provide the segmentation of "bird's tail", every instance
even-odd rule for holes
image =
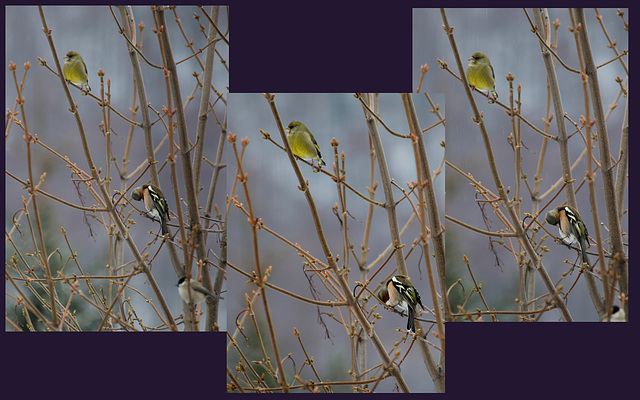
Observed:
[[[588,256],[586,250],[586,244],[585,240],[580,240],[579,245],[580,245],[583,263],[587,263],[589,266],[589,261]]]
[[[408,315],[407,330],[412,332],[416,332],[414,317],[414,310],[410,307],[408,307]]]
[[[162,217],[161,218],[160,217],[161,221],[162,234],[164,235],[168,233],[167,222],[166,223],[166,218]]]

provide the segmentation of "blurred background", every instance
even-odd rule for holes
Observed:
[[[499,101],[509,105],[509,87],[505,77],[513,74],[514,97],[517,87],[521,85],[522,115],[541,130],[548,105],[553,114],[553,105],[548,102],[546,76],[539,43],[522,9],[475,9],[460,8],[446,10],[465,71],[470,55],[480,50],[489,57],[494,68]],[[422,85],[423,90],[445,93],[447,105],[447,160],[466,172],[470,172],[490,190],[497,193],[489,168],[479,128],[472,120],[472,112],[461,83],[448,72],[439,67],[438,59],[445,61],[453,72],[459,73],[448,38],[443,28],[443,20],[439,9],[413,9],[413,89],[417,89],[421,74],[420,66],[427,64],[429,68]],[[473,285],[462,259],[466,254],[490,307],[499,310],[517,310],[515,300],[518,296],[518,268],[512,255],[485,236],[474,234],[452,223],[446,222],[447,280],[449,285],[461,277],[468,294]],[[514,194],[514,151],[508,139],[512,132],[511,121],[502,107],[489,103],[478,93],[473,95],[484,118],[503,183]],[[489,220],[484,220],[477,203],[475,190],[465,178],[449,169],[446,175],[446,213],[480,229],[495,230],[503,227],[492,212],[488,211]],[[616,160],[619,154],[622,122],[626,99],[616,100],[621,88],[615,78],[627,79],[626,73],[618,60],[598,69],[598,76],[605,113],[612,104],[617,103],[607,122],[611,155]],[[580,76],[555,63],[565,112],[576,123],[585,112],[584,94]],[[571,21],[568,9],[549,9],[550,20],[559,22],[557,52],[564,62],[575,69],[580,69],[574,36],[567,28]],[[595,237],[594,223],[605,223],[600,228],[606,242],[607,236],[601,174],[596,170],[595,183],[600,222],[593,220],[587,185],[583,185],[576,193],[578,208],[591,236]],[[522,154],[522,169],[531,188],[541,149],[542,136],[521,122]],[[564,260],[576,261],[576,252],[547,238],[544,244],[551,251],[544,254],[542,260],[552,280],[556,283],[570,267]],[[615,57],[592,8],[585,11],[589,38],[597,66]],[[575,321],[598,321],[582,276],[568,298],[568,307]],[[544,193],[562,177],[557,142],[549,141],[542,170],[540,192]],[[616,9],[598,9],[611,40],[616,40],[619,52],[629,48],[628,34]],[[569,141],[570,159],[573,163],[586,146],[577,133]],[[586,158],[573,170],[574,190],[578,187],[586,172]],[[531,198],[523,182],[521,194],[523,212],[531,212]],[[485,307],[475,295],[466,307],[467,311]],[[555,310],[545,314],[543,321],[560,321],[559,313]],[[575,271],[564,282],[565,292],[579,274]],[[555,114],[548,132],[554,136],[558,135]],[[562,192],[551,205],[555,207],[566,201]],[[564,120],[568,133],[575,131],[571,122]],[[517,317],[501,316],[500,321],[516,321]],[[537,294],[545,290],[537,277]],[[628,219],[625,213],[623,224],[624,233],[628,228]],[[596,142],[593,157],[600,159]],[[622,9],[628,24],[628,9]],[[550,231],[557,235],[557,227],[551,227]],[[625,196],[625,211],[628,206],[628,196]],[[545,209],[538,220],[544,220]],[[592,242],[591,252],[597,251]],[[550,199],[544,198],[541,207]],[[629,57],[622,57],[627,65]],[[531,9],[526,9],[532,19]],[[459,295],[460,290],[451,293]]]
[[[247,177],[254,214],[268,227],[325,262],[308,206],[286,154],[261,136],[260,129],[267,131],[276,142],[282,144],[277,124],[263,94],[230,94],[229,130],[237,136],[238,149],[242,138],[249,138],[243,165]],[[294,119],[302,121],[314,135],[327,165],[324,169],[333,172],[334,150],[330,143],[334,139],[339,142],[337,153],[346,155],[346,182],[366,196],[370,181],[370,157],[368,131],[361,103],[351,94],[277,94],[274,99],[285,128]],[[305,359],[293,330],[298,329],[308,352],[313,357],[322,377],[334,381],[351,379],[347,372],[351,362],[350,339],[342,327],[326,314],[331,313],[338,315],[338,310],[310,305],[273,291],[267,293],[277,330],[281,356],[290,353],[299,369]],[[308,278],[319,288],[318,299],[333,300],[316,275],[304,271],[303,260],[292,247],[260,229],[258,239],[262,269],[273,267],[269,282],[305,297],[313,299]],[[309,185],[332,254],[340,257],[339,266],[344,266],[343,229],[332,209],[338,201],[335,182],[323,173],[313,173],[310,167],[299,161],[298,165]],[[407,182],[416,181],[416,171],[413,151],[410,140],[393,137],[380,126],[381,137],[391,176],[397,184],[407,190]],[[229,261],[245,271],[252,272],[255,268],[252,239],[246,216],[232,207],[229,219]],[[347,190],[348,234],[356,254],[360,256],[369,204]],[[428,392],[434,390],[417,347],[416,345],[401,366],[401,371],[413,392]],[[400,94],[381,94],[378,114],[393,131],[407,135],[409,130]],[[257,288],[237,273],[229,271],[229,307],[230,334],[235,333],[234,322],[246,307],[245,292],[250,294]],[[406,329],[406,318],[386,310],[378,304],[377,311],[383,318],[376,321],[375,329],[389,351],[403,335],[397,328]],[[425,255],[419,247],[407,257],[407,266],[412,282],[420,294],[424,305],[433,310],[425,265]],[[391,243],[386,212],[376,207],[373,216],[368,261],[372,261]],[[441,124],[424,133],[431,174],[444,158],[444,128]],[[413,98],[422,130],[434,124],[440,119],[432,113],[424,94],[414,94]],[[415,219],[403,237],[405,256],[421,229]],[[245,351],[251,353],[251,347],[256,345],[252,326],[246,322],[244,334],[251,337],[247,345],[241,335],[236,337]],[[371,291],[396,267],[392,258],[370,284]],[[405,200],[398,205],[398,225],[402,228],[412,211]],[[444,176],[441,172],[434,182],[439,205],[444,204]],[[355,281],[360,280],[357,263],[349,256],[350,282],[355,291]],[[230,150],[226,155],[229,165],[228,178],[231,185],[237,164]],[[377,391],[392,392],[395,385],[392,379],[385,379]],[[228,352],[228,366],[233,369],[239,360],[234,349]],[[440,94],[428,93],[444,113],[444,97]],[[369,365],[373,366],[381,362],[370,345],[369,349]],[[238,183],[235,194],[240,202],[247,206],[244,192]],[[264,322],[261,300],[255,306],[259,321]],[[382,187],[378,185],[375,200],[384,202]],[[401,193],[394,189],[395,202],[401,201]],[[440,345],[435,337],[428,335],[428,341]],[[433,315],[425,313],[422,318],[434,320]],[[431,347],[437,362],[440,353]],[[399,345],[406,351],[410,341]],[[375,182],[380,182],[376,164]],[[366,305],[369,309],[375,302],[371,299]],[[426,330],[433,325],[423,322]],[[368,276],[377,270],[377,265]]]
[[[6,20],[5,61],[16,63],[18,82],[22,79],[25,63],[31,63],[23,89],[25,115],[18,115],[19,120],[26,119],[31,133],[38,136],[40,140],[88,172],[74,117],[68,110],[68,105],[59,77],[39,64],[38,57],[43,58],[52,69],[56,68],[48,42],[43,32],[40,14],[36,6],[13,6],[5,8]],[[111,105],[129,118],[133,100],[132,69],[126,43],[109,7],[97,6],[66,7],[52,6],[42,8],[60,60],[71,49],[81,54],[87,67],[92,94],[100,97],[101,84],[97,71],[104,71],[105,92],[110,79]],[[61,261],[70,255],[59,228],[64,227],[85,272],[92,275],[106,275],[111,242],[105,229],[90,215],[40,196],[40,211],[43,219],[47,249],[60,248]],[[34,177],[47,173],[41,189],[72,203],[90,206],[95,204],[81,184],[75,184],[66,164],[38,146],[32,146]],[[209,22],[198,7],[178,7],[165,13],[175,61],[183,60],[192,54],[175,19],[177,14],[185,35],[194,41],[195,50],[205,47]],[[105,140],[99,126],[103,119],[102,110],[92,96],[81,96],[79,90],[70,86],[87,134],[94,161],[104,174],[105,168]],[[203,70],[193,56],[178,65],[179,78],[191,141],[196,142],[195,134],[200,94],[194,72],[202,79]],[[175,317],[182,312],[182,304],[176,288],[177,278],[164,247],[150,267]],[[155,25],[151,6],[132,7],[137,27],[144,24],[141,52],[155,65],[162,65],[157,36],[152,31]],[[26,153],[22,132],[14,123],[6,138],[6,170],[24,180],[28,179]],[[167,103],[167,92],[163,71],[140,61],[150,107],[161,113]],[[13,229],[12,217],[22,209],[22,197],[28,195],[21,184],[7,176],[5,198],[5,225],[7,230]],[[121,166],[131,125],[113,113],[110,117],[112,129],[112,145],[115,162]],[[220,92],[227,93],[228,73],[220,58],[228,65],[229,55],[228,46],[219,41],[215,47],[219,53],[214,62],[213,85]],[[142,249],[152,238],[148,231],[159,232],[159,224],[135,212],[131,217],[136,223],[129,232]],[[146,160],[142,130],[137,128],[131,143],[129,173]],[[221,128],[209,113],[205,157],[214,162]],[[131,302],[145,323],[152,326],[160,322],[155,313],[141,297],[131,292]],[[167,165],[159,173],[160,183],[172,211],[177,212],[170,170]],[[93,330],[101,319],[94,309],[85,310],[79,302],[77,312],[85,330]],[[5,71],[5,105],[13,111],[17,94],[12,73],[7,67]],[[147,296],[153,296],[143,275],[137,275],[130,284]],[[167,133],[165,127],[158,121],[151,129],[155,147]],[[219,27],[225,33],[228,28],[228,10],[223,7],[220,12]],[[205,162],[200,184],[206,187],[212,174],[212,167]],[[155,155],[159,166],[166,162],[168,147],[166,142]],[[177,164],[180,195],[185,197],[179,155]],[[120,180],[112,167],[111,190],[120,189]],[[225,105],[219,101],[213,110],[222,121],[225,111]],[[225,173],[215,202],[224,202]],[[143,250],[153,255],[157,252],[160,241],[156,241]],[[206,27],[203,35],[193,14],[200,14],[200,23]],[[15,235],[19,247],[31,240]],[[211,237],[209,242],[218,253],[219,242]],[[206,200],[207,189],[198,195],[201,204]],[[7,312],[14,315],[13,303],[6,302]],[[55,271],[60,268],[59,258],[53,257]],[[136,184],[148,182],[148,172]],[[152,122],[158,120],[157,114],[150,109]],[[13,254],[13,249],[7,244],[7,258]],[[21,232],[28,235],[23,218]],[[115,7],[112,11],[120,21],[119,10]],[[189,102],[187,96],[195,94],[194,101]],[[141,121],[140,110],[135,121]],[[222,314],[226,306],[223,301],[221,307]],[[217,96],[212,92],[212,103]],[[205,52],[198,56],[204,60]],[[142,203],[135,204],[143,209]]]

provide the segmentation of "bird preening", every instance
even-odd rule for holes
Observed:
[[[583,263],[589,264],[589,260],[586,251],[589,244],[588,233],[587,229],[577,210],[570,206],[560,206],[547,212],[545,219],[549,224],[558,226],[560,236],[563,242],[568,245],[577,244],[581,255]]]
[[[133,200],[139,201],[140,200],[144,200],[146,210],[154,217],[159,218],[161,225],[162,235],[168,234],[167,222],[172,218],[170,218],[168,206],[165,198],[161,190],[156,186],[150,184],[146,184],[133,189],[131,196]]]
[[[416,332],[415,323],[415,317],[417,306],[420,305],[423,309],[425,308],[421,301],[420,295],[410,281],[409,277],[404,275],[397,275],[388,280],[385,286],[380,289],[377,296],[381,301],[391,307],[398,306],[408,313],[407,330],[411,332]]]

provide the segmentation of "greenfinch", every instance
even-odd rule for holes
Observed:
[[[583,262],[589,263],[588,257],[586,251],[589,242],[587,229],[580,216],[577,210],[569,206],[560,206],[546,213],[545,219],[549,224],[558,226],[560,235],[564,243],[568,245],[574,244],[578,244],[581,252]]]
[[[322,159],[321,153],[318,145],[313,135],[309,130],[306,125],[299,121],[293,120],[288,126],[287,138],[293,154],[302,159],[311,159],[313,164],[313,159],[317,160],[321,167],[327,164]]]
[[[132,190],[132,199],[136,201],[143,200],[147,211],[153,216],[160,219],[162,232],[163,236],[168,233],[167,222],[170,218],[167,202],[162,192],[157,186],[146,184]]]
[[[495,76],[493,68],[487,56],[481,52],[476,52],[469,58],[469,62],[466,73],[468,81],[470,85],[483,92],[489,97],[489,92],[495,100],[499,97],[495,89]]]
[[[86,66],[80,54],[74,51],[69,51],[64,58],[63,70],[64,76],[67,81],[81,86],[82,94],[85,95],[91,90],[88,83],[88,75]]]

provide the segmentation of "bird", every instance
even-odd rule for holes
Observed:
[[[414,318],[416,313],[416,309],[418,304],[424,309],[425,308],[421,301],[420,295],[410,281],[409,277],[405,275],[397,275],[388,280],[385,286],[379,290],[377,297],[386,304],[392,307],[397,306],[408,313],[407,330],[412,332],[416,332]]]
[[[475,52],[469,59],[469,63],[466,72],[468,83],[477,89],[485,93],[489,99],[489,93],[492,95],[494,100],[498,98],[498,94],[495,90],[495,77],[494,70],[487,56],[481,52]]]
[[[192,303],[197,304],[201,302],[208,297],[215,299],[221,298],[220,296],[210,293],[201,283],[194,279],[187,280],[187,278],[183,276],[179,280],[177,285],[179,294],[182,299],[185,303]]]
[[[588,231],[577,210],[570,206],[560,206],[547,212],[545,218],[548,223],[552,225],[557,225],[559,230],[560,236],[564,243],[568,245],[574,244],[578,244],[582,257],[582,261],[585,263],[589,263],[586,249],[590,243],[588,237]]]
[[[605,314],[601,320],[601,322],[626,322],[626,315],[624,309],[623,309],[616,305],[613,305],[612,308],[609,318],[607,318],[609,314]]]
[[[80,85],[83,95],[85,95],[92,90],[91,89],[88,83],[88,74],[86,66],[80,54],[74,51],[69,51],[64,58],[63,73],[66,80],[74,84]]]
[[[387,285],[385,285],[378,291],[377,296],[382,302],[386,304],[389,300],[389,295],[387,287]]]
[[[299,121],[293,119],[288,126],[287,139],[294,155],[303,159],[311,159],[313,164],[313,159],[317,160],[321,167],[327,164],[322,159],[321,152],[317,143],[313,135],[309,130],[306,125]]]
[[[155,217],[159,218],[161,223],[162,233],[164,235],[168,233],[167,225],[167,221],[171,219],[169,213],[169,211],[166,200],[161,190],[156,186],[149,184],[145,184],[132,190],[132,199],[138,201],[142,199],[144,200],[145,207],[148,212]]]

